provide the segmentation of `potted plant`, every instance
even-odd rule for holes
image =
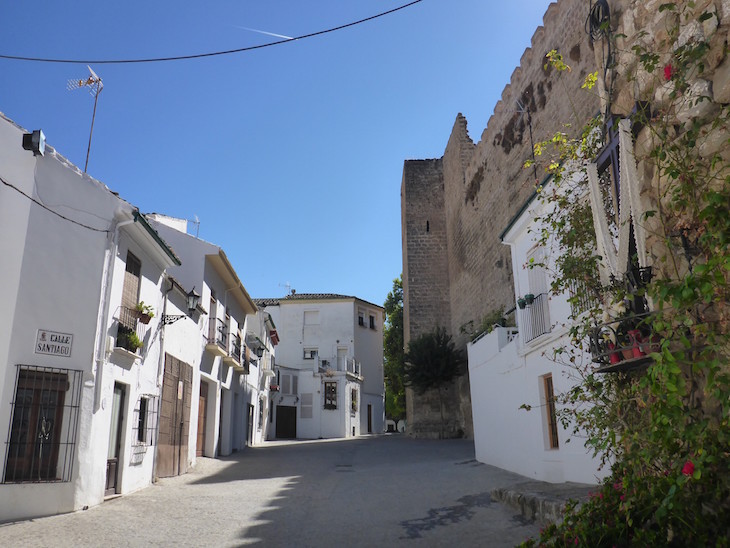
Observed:
[[[154,312],[153,308],[149,305],[145,304],[144,301],[140,301],[135,308],[139,321],[145,325],[149,323],[152,317],[154,317]]]
[[[525,298],[520,297],[517,301],[517,306],[518,304],[519,309],[523,310],[526,306],[526,302]]]
[[[127,349],[132,352],[136,352],[136,351],[143,346],[143,343],[135,332],[132,332],[128,335],[127,340],[128,345]]]
[[[534,294],[529,293],[525,295],[524,298],[526,305],[532,305],[534,302],[535,298]]]

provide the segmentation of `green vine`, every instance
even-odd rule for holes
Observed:
[[[730,130],[730,106],[715,102],[704,79],[723,59],[728,63],[727,45],[719,50],[710,35],[683,36],[682,31],[694,25],[707,25],[718,17],[712,2],[680,2],[662,4],[659,9],[667,18],[666,36],[653,38],[640,33],[629,50],[636,62],[615,88],[636,87],[636,101],[649,100],[648,108],[639,108],[631,117],[634,128],[640,128],[635,138],[635,152],[644,194],[653,206],[641,219],[632,219],[646,231],[654,277],[640,288],[601,275],[603,258],[598,255],[585,165],[595,157],[605,142],[608,119],[593,119],[576,140],[561,133],[535,147],[536,154],[554,153],[549,169],[554,179],[540,192],[547,211],[536,239],[554,256],[542,266],[553,270],[552,292],[569,294],[572,304],[585,304],[574,308],[571,344],[557,350],[554,359],[572,367],[580,381],[560,398],[560,420],[580,435],[610,469],[610,474],[590,500],[582,506],[570,505],[563,523],[550,526],[524,545],[557,546],[727,546],[730,542]],[[651,361],[647,368],[608,374],[596,373],[594,364],[586,362],[589,334],[608,319],[621,320],[635,303],[646,303],[652,310],[640,327],[651,333]],[[602,191],[610,229],[618,232],[617,208],[608,187]],[[558,72],[570,69],[555,52],[548,60]],[[585,89],[596,86],[596,75],[588,74]],[[638,85],[648,77],[652,86]]]

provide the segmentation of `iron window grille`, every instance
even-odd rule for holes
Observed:
[[[2,483],[31,482],[70,482],[73,473],[74,457],[77,440],[82,381],[82,371],[20,364],[16,368],[15,396],[11,404],[10,422],[6,444],[5,464]]]
[[[325,382],[324,409],[337,409],[337,382]]]
[[[151,395],[143,395],[137,400],[134,411],[133,426],[133,439],[135,445],[151,446],[154,444],[155,434],[158,422],[158,418],[159,409],[157,396]]]

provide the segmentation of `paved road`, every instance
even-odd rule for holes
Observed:
[[[161,480],[157,485],[82,512],[10,524],[0,525],[0,547],[30,546],[236,546],[335,547],[444,546],[455,543],[461,546],[513,546],[539,530],[537,524],[527,523],[505,507],[490,500],[490,489],[512,485],[525,478],[474,461],[473,443],[463,440],[414,440],[397,434],[348,440],[304,442],[271,442],[224,459],[200,459],[194,470],[185,476]]]

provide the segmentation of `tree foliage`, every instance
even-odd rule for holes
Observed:
[[[405,389],[403,380],[404,356],[403,292],[401,276],[393,280],[393,289],[388,295],[384,304],[386,316],[386,324],[384,330],[384,365],[386,392],[386,417],[396,421],[405,418]]]
[[[410,342],[405,357],[404,377],[406,386],[412,387],[416,392],[422,394],[431,389],[437,389],[464,373],[466,360],[463,351],[457,349],[451,337],[444,328],[439,328],[432,332],[423,334]]]
[[[579,140],[569,140],[559,133],[552,141],[559,155],[551,165],[559,191],[542,197],[555,206],[542,242],[551,234],[559,256],[569,258],[556,264],[553,291],[560,291],[578,282],[593,292],[598,305],[575,319],[572,344],[558,352],[583,380],[562,397],[561,420],[587,436],[587,443],[611,465],[611,473],[586,505],[569,507],[563,523],[545,528],[539,539],[527,542],[531,546],[728,546],[730,537],[730,222],[730,168],[727,151],[730,140],[730,106],[718,104],[701,89],[710,64],[711,38],[699,33],[685,40],[681,30],[716,19],[717,11],[702,11],[693,1],[661,4],[668,27],[665,37],[639,41],[632,49],[640,79],[656,83],[645,95],[653,99],[648,109],[638,111],[632,122],[644,128],[635,148],[643,176],[650,182],[655,209],[633,223],[643,223],[652,243],[654,277],[643,290],[654,311],[650,319],[652,362],[647,369],[606,375],[595,374],[590,367],[578,367],[576,357],[583,353],[587,333],[618,308],[628,295],[621,283],[602,284],[598,274],[591,220],[580,199],[583,163],[595,154],[589,140],[600,123],[592,122]],[[568,259],[575,256],[596,259],[576,262]],[[629,86],[639,77],[624,74]],[[720,53],[728,63],[727,46]]]

